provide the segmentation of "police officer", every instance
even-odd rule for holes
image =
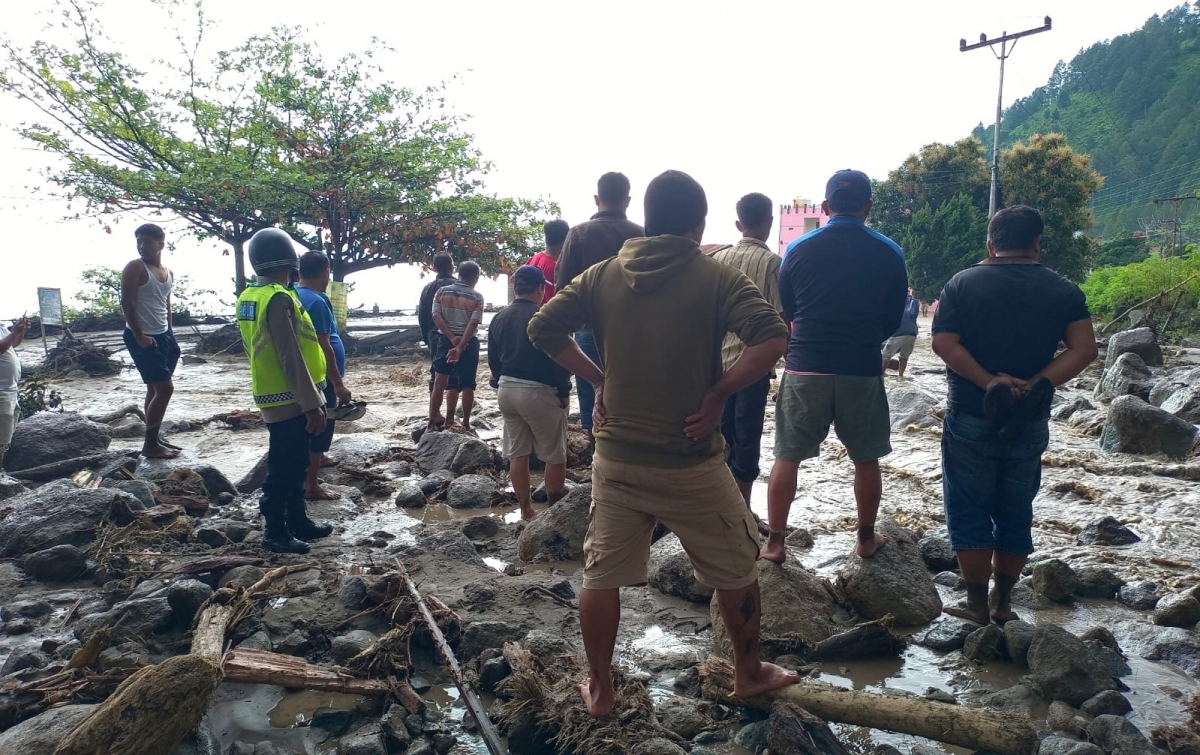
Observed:
[[[309,462],[310,436],[322,433],[325,425],[325,399],[322,393],[326,376],[326,362],[312,323],[293,288],[299,273],[299,261],[290,237],[281,230],[270,228],[257,231],[248,243],[249,258],[257,279],[255,285],[247,288],[237,301],[237,319],[250,359],[253,396],[269,431],[267,471],[259,506],[265,520],[263,547],[274,552],[305,554],[310,549],[306,542],[331,535],[332,525],[310,521],[306,511],[304,483]]]

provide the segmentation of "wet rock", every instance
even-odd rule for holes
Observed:
[[[1032,586],[1035,591],[1053,601],[1059,603],[1068,603],[1078,589],[1078,579],[1073,569],[1063,561],[1056,559],[1052,559],[1035,564],[1032,569]]]
[[[1113,401],[1119,397],[1130,395],[1147,400],[1156,378],[1139,355],[1131,353],[1120,355],[1111,366],[1107,367],[1093,394],[1096,400],[1104,402]]]
[[[385,736],[385,742],[390,752],[397,753],[404,752],[408,747],[412,738],[405,724],[405,720],[408,715],[408,711],[401,706],[393,704],[387,710],[381,719],[380,724]]]
[[[447,469],[457,474],[469,473],[496,467],[497,459],[492,448],[479,439],[455,433],[439,432],[424,434],[419,440],[415,453],[415,459],[419,468],[427,474]]]
[[[224,574],[219,583],[219,587],[230,587],[236,589],[248,588],[260,580],[265,576],[264,570],[256,566],[248,565],[233,568]]]
[[[363,630],[353,630],[332,640],[330,652],[335,661],[342,664],[371,647],[377,639],[376,635],[371,632]]]
[[[1,471],[0,472],[0,501],[6,500],[17,496],[27,492],[27,488],[18,480]]]
[[[34,631],[35,626],[31,620],[22,618],[21,619],[9,620],[3,625],[3,631],[6,635],[13,636],[28,634]]]
[[[1102,433],[1107,417],[1107,412],[1098,410],[1090,411],[1083,410],[1078,412],[1071,416],[1067,423],[1069,427],[1074,429],[1081,434],[1088,437],[1099,437]]]
[[[788,548],[797,549],[802,550],[812,548],[815,542],[812,534],[808,529],[801,527],[794,528],[786,537],[785,541]]]
[[[459,657],[466,659],[472,659],[478,657],[484,650],[493,649],[500,650],[506,642],[513,642],[521,640],[526,633],[519,627],[508,623],[496,621],[476,621],[465,626],[458,650]]]
[[[1151,403],[1179,418],[1193,424],[1200,423],[1200,385],[1188,385],[1175,388],[1159,401],[1155,401],[1155,392],[1151,392]]]
[[[893,430],[901,431],[911,425],[915,425],[919,427],[931,427],[940,423],[931,414],[938,404],[938,399],[922,391],[914,389],[899,389],[888,392],[888,404],[890,415],[890,422]]]
[[[113,642],[143,639],[169,627],[172,622],[173,616],[171,607],[165,595],[160,597],[143,598],[120,603],[107,612],[84,617],[76,626],[75,637],[84,643],[98,630],[105,626],[115,627],[113,638]]]
[[[1038,611],[1047,610],[1053,607],[1054,603],[1045,596],[1035,591],[1032,586],[1032,578],[1025,578],[1015,585],[1010,596],[1012,605]]]
[[[1132,353],[1138,355],[1146,365],[1159,367],[1163,366],[1163,356],[1162,351],[1153,332],[1150,328],[1142,327],[1116,333],[1110,337],[1107,349],[1105,366],[1106,370],[1114,365],[1123,354]]]
[[[456,478],[456,475],[448,469],[444,469],[433,473],[420,480],[417,484],[426,496],[433,495],[447,486]]]
[[[463,585],[463,591],[464,597],[468,605],[477,606],[490,603],[496,599],[496,591],[494,585],[488,582],[474,582]]]
[[[1120,646],[1115,636],[1111,630],[1103,626],[1093,626],[1079,635],[1081,640],[1088,642],[1095,642],[1107,647],[1117,652],[1121,652]]]
[[[1055,736],[1048,736],[1039,743],[1038,755],[1105,755],[1104,751],[1095,745],[1087,742]]]
[[[439,755],[447,755],[457,743],[457,739],[454,735],[444,731],[439,731],[432,734],[432,742],[434,751]]]
[[[1140,537],[1111,516],[1106,516],[1087,525],[1077,540],[1080,544],[1088,545],[1123,546],[1133,544],[1140,541]]]
[[[1188,628],[1196,625],[1200,620],[1200,602],[1194,597],[1186,593],[1168,595],[1159,601],[1154,611],[1152,619],[1155,624],[1160,626]]]
[[[797,561],[790,559],[782,565],[759,561],[759,580],[761,599],[761,658],[768,660],[782,654],[798,651],[797,643],[810,647],[829,637],[839,630],[833,617],[840,611],[835,592],[829,582],[803,567]],[[714,644],[726,654],[731,652],[727,633],[715,599],[709,604]]]
[[[423,534],[418,541],[418,545],[427,553],[436,553],[457,561],[479,567],[487,567],[475,547],[467,537],[460,532],[443,530]]]
[[[1078,412],[1095,410],[1095,406],[1083,396],[1078,396],[1072,400],[1064,403],[1051,410],[1051,418],[1056,421],[1063,422],[1067,421]]]
[[[1120,621],[1114,629],[1121,638],[1127,652],[1151,660],[1171,663],[1193,675],[1200,676],[1200,635],[1197,631],[1173,627],[1162,627],[1142,621]]]
[[[1076,596],[1087,598],[1094,598],[1113,599],[1121,587],[1125,584],[1123,580],[1111,571],[1102,567],[1092,566],[1083,566],[1075,570],[1079,585],[1076,590]]]
[[[269,635],[264,631],[257,631],[238,644],[237,647],[250,650],[261,650],[269,652],[274,651],[274,645]]]
[[[863,559],[852,553],[838,577],[839,588],[859,616],[873,621],[891,613],[897,626],[924,625],[941,614],[942,603],[913,534],[886,517],[877,523],[877,531],[890,540],[870,559]]]
[[[980,663],[986,663],[1000,660],[1005,639],[1003,630],[995,624],[990,624],[975,630],[964,640],[963,655],[970,660]]]
[[[1121,586],[1117,593],[1117,599],[1120,603],[1136,610],[1148,611],[1154,609],[1159,601],[1157,583],[1146,581],[1137,581]]]
[[[325,615],[327,608],[321,601],[308,597],[289,597],[271,601],[263,610],[261,620],[264,628],[275,637],[285,636],[296,628],[303,628]]]
[[[1100,692],[1117,688],[1114,681],[1105,668],[1091,654],[1084,642],[1059,626],[1048,625],[1037,627],[1028,654],[1028,664],[1035,683],[1045,698],[1052,700],[1061,700],[1076,707]]]
[[[753,753],[760,753],[767,748],[767,741],[769,733],[769,721],[759,721],[745,725],[737,734],[734,739],[736,744]]]
[[[314,713],[310,721],[310,726],[324,730],[332,737],[337,737],[347,731],[353,719],[353,711],[348,709],[318,708]]]
[[[694,602],[701,603],[708,603],[714,594],[713,589],[703,584],[696,578],[691,562],[677,536],[673,532],[652,545],[648,567],[648,584],[662,593]]]
[[[51,755],[60,742],[94,711],[95,705],[69,705],[57,708],[52,708],[7,730],[0,734],[0,753],[7,755]]]
[[[156,504],[155,495],[158,487],[149,481],[139,479],[131,480],[123,479],[119,480],[107,479],[102,482],[102,487],[117,489],[129,494],[138,500],[144,508],[153,508]]]
[[[136,416],[128,415],[126,417],[111,425],[112,437],[116,439],[128,439],[143,438],[146,430],[146,424]]]
[[[215,504],[219,504],[221,494],[227,493],[236,497],[238,490],[219,469],[209,464],[199,463],[184,456],[173,459],[140,459],[135,474],[138,477],[155,482],[161,482],[174,472],[181,469],[193,472],[202,479],[210,501]]]
[[[312,642],[306,633],[297,630],[291,632],[276,644],[275,648],[278,653],[285,655],[302,656],[308,654],[312,649]]]
[[[1017,713],[1029,713],[1035,705],[1040,703],[1039,697],[1030,687],[1023,683],[1018,683],[1009,688],[988,694],[979,699],[983,706],[993,710]]]
[[[192,535],[193,539],[214,549],[222,547],[229,542],[224,533],[220,530],[214,527],[207,525],[203,525],[193,530]]]
[[[480,475],[469,474],[458,478],[451,483],[447,491],[446,501],[449,506],[456,509],[475,508],[486,508],[490,506],[492,497],[498,490],[498,485],[492,478]]]
[[[172,584],[167,594],[167,600],[173,612],[179,620],[186,623],[192,620],[200,608],[212,595],[214,591],[209,585],[194,579],[185,579]]]
[[[1092,742],[1106,752],[1110,752],[1116,755],[1161,755],[1160,751],[1151,744],[1132,722],[1122,716],[1108,715],[1100,715],[1089,725],[1088,734]]]
[[[686,751],[668,739],[657,737],[636,744],[630,751],[631,755],[687,755]]]
[[[1132,705],[1124,695],[1114,689],[1100,693],[1082,704],[1082,711],[1093,717],[1104,715],[1111,715],[1122,716],[1132,711]]]
[[[957,556],[948,538],[936,535],[927,535],[918,542],[918,546],[925,562],[929,569],[934,572],[954,571],[958,568]]]
[[[1157,407],[1152,406],[1140,398],[1131,396],[1123,396],[1113,401],[1101,438],[1101,448],[1109,453],[1152,454],[1162,453],[1172,458],[1181,459],[1187,457],[1196,441],[1198,431],[1196,426]]]
[[[405,752],[405,755],[436,755],[435,750],[432,743],[425,739],[421,739],[413,742]],[[510,751],[516,755],[518,754],[518,750],[513,749],[510,741]],[[549,754],[553,755],[553,751]]]
[[[701,713],[696,703],[689,699],[676,696],[669,696],[656,701],[655,707],[659,720],[663,727],[686,740],[690,740],[701,732],[712,726],[713,722],[709,717]]]
[[[46,653],[35,647],[18,647],[12,651],[0,669],[0,677],[26,670],[43,668],[51,663],[52,659]]]
[[[40,412],[16,424],[10,446],[4,458],[4,470],[15,473],[55,462],[101,453],[108,449],[112,439],[112,430],[107,426],[92,421],[78,414]]]
[[[376,726],[371,726],[368,730],[359,732],[342,738],[339,744],[338,755],[388,755],[384,734],[381,729]]]
[[[495,693],[501,683],[511,675],[512,671],[510,664],[502,655],[483,662],[480,666],[480,686],[483,691],[490,694]]]
[[[140,504],[124,492],[102,489],[82,489],[68,481],[58,480],[5,502],[6,507],[12,507],[12,513],[0,521],[0,558],[10,558],[59,545],[86,545],[95,539],[97,526],[114,511],[137,510]]]
[[[423,508],[427,503],[426,494],[419,485],[410,482],[403,484],[397,492],[394,501],[395,505],[400,508]]]
[[[556,755],[557,749],[549,742],[556,732],[548,731],[540,727],[532,713],[528,713],[510,724],[507,739],[509,750],[514,755]],[[412,753],[410,748],[408,755]]]
[[[918,641],[919,644],[934,650],[949,652],[963,649],[968,637],[980,628],[977,624],[960,618],[944,615],[934,621],[931,626]]]
[[[487,516],[476,516],[468,520],[462,527],[462,531],[463,535],[472,540],[484,540],[492,538],[499,534],[499,525],[500,521],[497,517]]]
[[[1094,658],[1104,666],[1109,675],[1115,678],[1120,678],[1130,675],[1132,671],[1124,655],[1119,651],[1094,640],[1085,640],[1085,644]]]
[[[591,501],[591,484],[584,484],[579,486],[558,503],[542,512],[525,527],[518,539],[519,558],[529,563],[536,560],[555,561],[580,561],[583,556],[583,542],[587,531]]]
[[[80,578],[87,570],[87,557],[79,548],[72,545],[59,545],[48,549],[38,551],[26,557],[22,563],[22,568],[29,577],[41,582],[67,582]]]
[[[355,611],[361,610],[366,602],[368,590],[366,581],[363,577],[356,575],[347,575],[342,578],[338,591],[338,601],[343,607]]]
[[[267,454],[264,452],[256,462],[249,472],[246,473],[235,485],[236,490],[243,494],[247,494],[252,493],[260,489],[265,479],[267,471]]]
[[[1085,736],[1086,728],[1092,717],[1085,715],[1079,710],[1062,701],[1052,701],[1049,706],[1047,714],[1047,725],[1050,730],[1058,732],[1063,732],[1075,737]]]
[[[965,589],[965,581],[959,573],[952,571],[944,571],[937,574],[934,578],[935,584],[949,588],[952,590],[957,591]]]

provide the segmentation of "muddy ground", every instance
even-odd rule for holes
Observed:
[[[372,615],[344,625],[349,612],[337,597],[348,575],[380,573],[401,557],[424,594],[436,595],[469,622],[500,622],[519,638],[535,628],[579,647],[578,612],[526,588],[537,586],[576,596],[581,588],[578,563],[523,563],[517,556],[516,537],[521,527],[513,504],[482,510],[456,510],[434,501],[422,509],[400,510],[391,502],[396,487],[422,476],[409,461],[415,445],[412,433],[428,411],[424,367],[415,357],[350,360],[346,382],[357,398],[370,401],[370,413],[358,422],[340,424],[334,455],[345,466],[367,466],[388,480],[371,486],[334,468],[322,473],[344,496],[340,501],[310,504],[312,514],[335,522],[335,534],[301,558],[269,555],[267,564],[306,563],[314,568],[291,576],[259,621],[272,637],[292,625],[307,635],[310,656],[323,657],[322,640],[353,629],[386,632],[386,619]],[[1095,438],[1055,421],[1040,494],[1035,503],[1036,559],[1059,558],[1075,567],[1098,564],[1128,581],[1153,580],[1170,593],[1199,583],[1200,497],[1195,480],[1129,471],[1129,465],[1148,459],[1102,453]],[[250,407],[247,365],[242,358],[205,356],[181,366],[167,422],[181,425],[167,434],[194,462],[212,464],[235,482],[255,466],[268,441],[262,427],[235,429],[210,417]],[[669,695],[675,676],[711,651],[709,608],[642,587],[625,589],[618,658],[648,683],[655,696]],[[268,686],[226,685],[204,723],[208,744],[192,751],[227,752],[234,742],[270,741],[286,752],[327,752],[322,730],[301,726],[320,708],[358,708],[370,714],[372,706],[349,696],[296,692]],[[957,652],[938,653],[913,642],[897,660],[826,663],[817,674],[823,681],[858,690],[924,693],[935,687],[966,703],[1016,684],[1027,671],[1003,662],[975,665]],[[803,465],[790,523],[813,533],[813,547],[791,551],[807,567],[833,580],[853,544],[852,466],[835,437],[829,438],[819,459]],[[939,426],[894,431],[894,452],[885,461],[883,512],[921,535],[942,527]],[[1184,705],[1200,681],[1177,666],[1127,653],[1133,673],[1124,679],[1134,709],[1129,718],[1142,730],[1186,720]],[[97,590],[95,581],[52,587],[23,580],[15,563],[0,563],[0,602],[47,600],[55,611],[30,634],[0,637],[0,664],[13,650],[70,633],[59,625],[77,602],[87,603]],[[1148,614],[1108,600],[1079,600],[1069,605],[1018,607],[1023,619],[1034,624],[1056,623],[1076,633],[1094,626],[1112,627],[1120,642],[1123,628],[1149,622]],[[69,411],[95,416],[141,400],[142,387],[135,372],[104,380],[74,377],[51,381]],[[904,381],[888,375],[888,392],[918,390],[941,400],[947,390],[943,372],[929,345],[927,321]],[[464,708],[431,654],[415,659],[418,691],[451,723],[463,720]],[[1078,532],[1104,515],[1112,515],[1140,535],[1139,543],[1119,548],[1077,545]],[[499,446],[499,424],[495,394],[487,386],[482,365],[478,398],[479,438]],[[947,752],[968,752],[904,736],[837,727],[849,741],[892,744],[905,752],[920,744]],[[496,528],[476,523],[471,538],[483,562],[438,545],[438,533],[456,534],[478,516],[495,520]],[[170,581],[162,573],[183,557],[178,553],[154,557],[151,549],[136,558],[150,587]],[[773,407],[769,407],[762,476],[754,491],[754,509],[765,518],[766,478],[771,462]],[[255,521],[254,494],[219,509],[223,519]],[[478,736],[456,727],[453,753],[487,752]],[[1100,364],[1060,393],[1065,400],[1090,395]],[[216,554],[261,555],[252,536],[242,543],[223,546]],[[1200,350],[1171,350],[1170,363],[1200,363]],[[178,651],[182,633],[173,648],[166,640],[150,650],[147,661]],[[733,741],[706,744],[712,753],[745,753]],[[178,549],[185,554],[215,554],[194,541]],[[962,597],[952,587],[938,586],[945,603]],[[137,439],[114,440],[113,449],[137,449]],[[1033,704],[1034,717],[1045,717],[1045,703]],[[30,345],[22,357],[35,362],[37,354]],[[185,356],[191,349],[191,338],[183,337]],[[586,482],[586,467],[572,473]]]

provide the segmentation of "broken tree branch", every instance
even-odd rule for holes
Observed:
[[[244,649],[232,649],[225,657],[223,665],[225,681],[238,683],[269,684],[288,688],[373,696],[386,696],[392,691],[390,683],[383,681],[363,679],[341,673],[333,669],[308,663],[303,659],[260,650]]]
[[[1113,325],[1124,320],[1131,312],[1164,296],[1180,288],[1200,276],[1200,273],[1193,275],[1181,282],[1141,302],[1130,307],[1099,330],[1098,335],[1102,335],[1108,331]]]

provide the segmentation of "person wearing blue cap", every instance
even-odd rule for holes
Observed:
[[[836,173],[828,180],[823,211],[832,219],[823,227],[790,244],[780,270],[779,291],[785,318],[792,324],[785,371],[777,399],[775,460],[768,487],[769,538],[761,558],[781,564],[786,560],[785,536],[788,513],[796,492],[799,463],[817,457],[832,424],[855,466],[854,487],[858,518],[856,554],[869,559],[885,542],[874,530],[883,484],[878,460],[891,452],[889,407],[883,380],[879,348],[899,328],[909,287],[902,249],[890,239],[865,226],[872,207],[870,179],[861,171],[845,170]]]
[[[490,385],[497,390],[498,404],[503,417],[503,452],[510,464],[510,477],[519,502],[523,520],[533,519],[536,514],[531,501],[530,456],[535,453],[545,464],[545,486],[549,503],[553,504],[565,495],[567,416],[570,389],[569,372],[532,344],[527,334],[529,322],[537,312],[550,285],[540,267],[525,264],[511,276],[516,299],[493,318],[489,328],[488,362],[491,372]]]

